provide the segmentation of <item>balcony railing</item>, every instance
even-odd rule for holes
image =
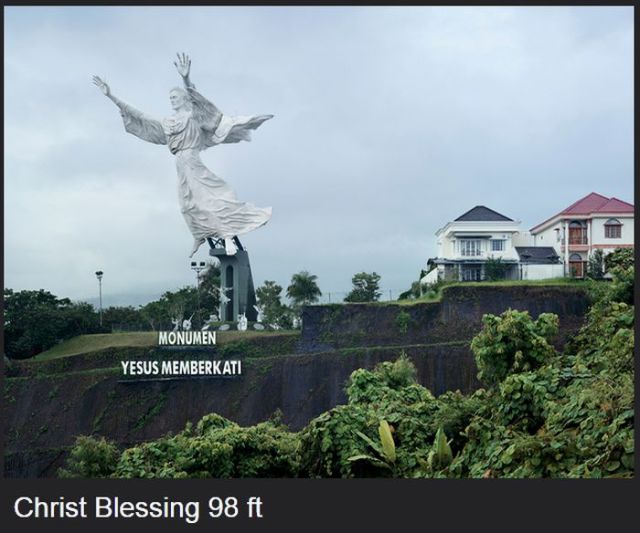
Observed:
[[[569,238],[569,245],[588,245],[588,237],[586,232],[574,232],[570,231]]]

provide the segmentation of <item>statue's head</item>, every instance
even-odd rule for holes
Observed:
[[[184,107],[189,107],[188,104],[189,100],[186,91],[178,87],[174,87],[176,88],[171,89],[169,98],[173,109],[176,110],[180,109]]]

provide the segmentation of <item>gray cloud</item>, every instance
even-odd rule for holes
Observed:
[[[276,116],[255,133],[253,142],[217,147],[202,154],[204,162],[233,186],[240,198],[275,210],[271,223],[242,239],[250,250],[255,280],[275,279],[285,287],[292,273],[305,268],[318,275],[322,291],[347,291],[354,272],[377,270],[386,289],[405,289],[435,250],[434,231],[474,205],[485,204],[531,227],[591,191],[633,201],[633,10],[629,7],[522,8],[174,7],[10,7],[5,9],[5,284],[13,288],[45,288],[57,294],[81,299],[96,293],[94,270],[105,270],[105,294],[155,295],[194,281],[187,261],[191,238],[177,207],[175,165],[167,148],[147,144],[125,133],[117,109],[89,83],[93,73],[105,76],[118,96],[155,117],[169,115],[168,90],[180,82],[172,63],[176,50],[193,56],[193,79],[200,91],[230,114],[272,113]]]

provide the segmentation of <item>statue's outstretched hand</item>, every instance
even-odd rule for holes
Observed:
[[[99,77],[94,75],[93,78],[93,83],[102,91],[105,96],[110,96],[110,89],[108,84]]]
[[[178,72],[183,78],[187,78],[189,76],[190,70],[191,61],[188,55],[184,54],[177,53],[178,62],[174,61],[174,65],[175,65]]]

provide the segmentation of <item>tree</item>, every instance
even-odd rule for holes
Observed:
[[[169,323],[167,311],[164,305],[160,303],[161,302],[157,300],[148,303],[140,308],[141,315],[149,324],[153,331],[165,329]]]
[[[137,331],[150,328],[146,324],[146,319],[141,310],[130,306],[111,306],[103,310],[103,327],[110,331]]]
[[[28,358],[48,349],[60,341],[81,334],[100,332],[97,313],[91,305],[83,302],[73,303],[67,298],[59,298],[45,290],[27,290],[15,292],[11,289],[4,289],[4,300],[5,354],[11,358]]]
[[[361,272],[354,275],[352,279],[353,288],[349,294],[344,299],[345,302],[370,302],[377,301],[381,294],[379,287],[379,283],[381,276],[374,272],[370,274],[365,272]]]
[[[210,267],[201,272],[199,283],[201,313],[203,318],[207,318],[209,314],[218,313],[220,302],[220,296],[219,289],[221,281],[219,266],[211,265]]]
[[[599,280],[603,278],[604,270],[604,255],[602,249],[596,249],[591,255],[588,261],[587,268],[587,276],[595,280]]]
[[[292,327],[291,312],[291,308],[281,303],[281,293],[283,288],[274,281],[265,280],[264,284],[256,290],[256,294],[259,306],[261,306],[264,317],[263,321],[267,324],[276,325],[282,328],[290,329]]]
[[[310,274],[308,271],[302,271],[292,276],[291,283],[287,289],[287,296],[292,300],[294,309],[295,307],[298,312],[302,306],[317,302],[322,294],[316,282],[318,276]]]
[[[497,258],[489,257],[485,263],[485,279],[489,281],[496,281],[504,279],[506,275],[506,265],[502,262],[502,258]]]

